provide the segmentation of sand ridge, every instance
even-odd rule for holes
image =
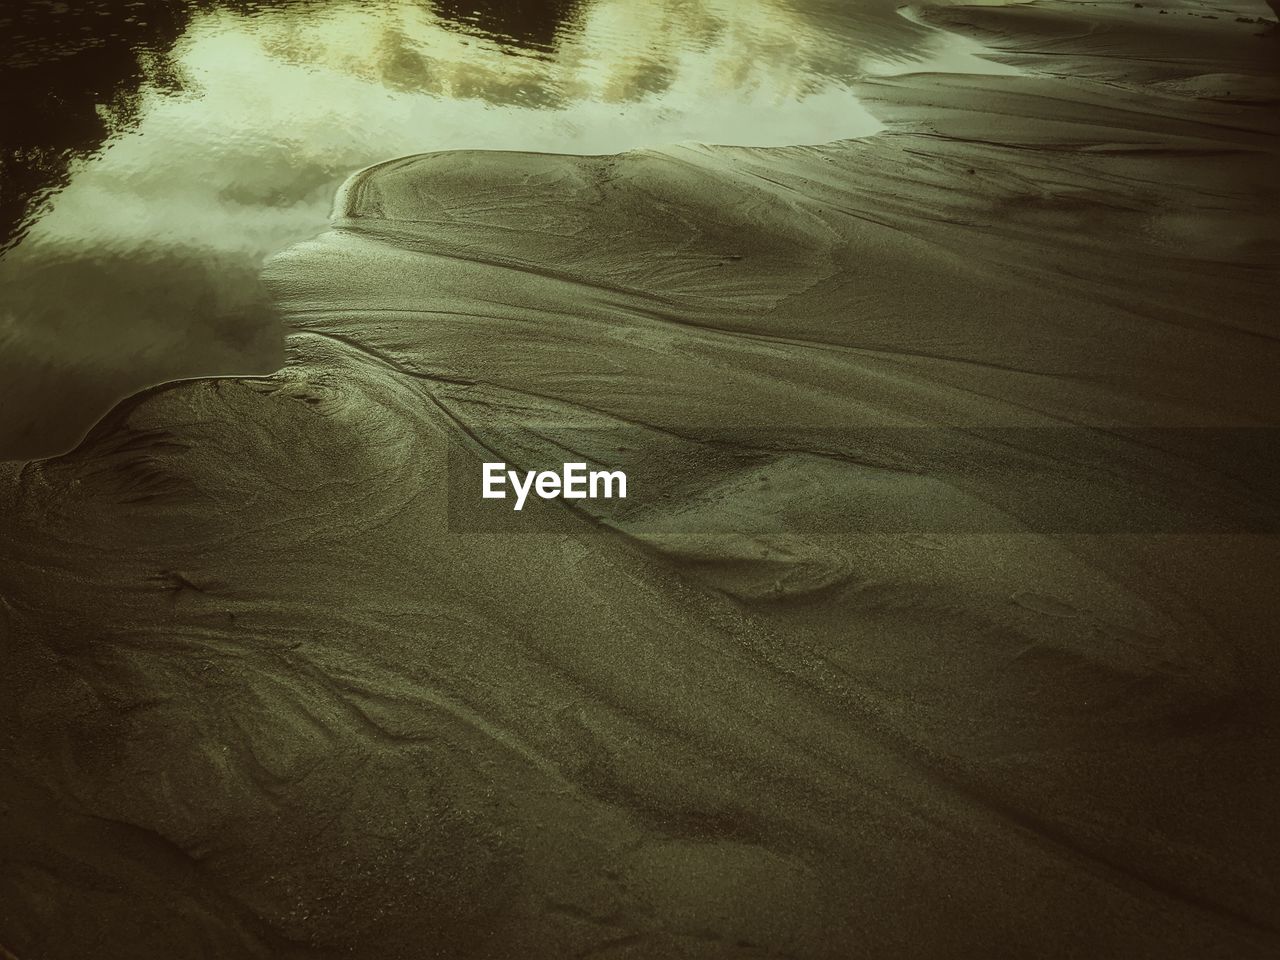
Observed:
[[[19,956],[428,957],[1273,956],[1280,844],[1270,806],[1277,789],[1274,577],[1280,565],[1265,468],[1230,476],[1158,431],[1275,429],[1277,403],[1274,45],[1261,26],[1115,3],[926,8],[923,19],[974,36],[1025,74],[870,77],[859,91],[887,131],[865,139],[795,148],[670,147],[607,157],[458,152],[406,158],[361,171],[339,194],[331,232],[274,257],[264,277],[289,326],[289,362],[276,376],[166,384],[121,403],[72,454],[3,469],[0,520],[4,824],[0,941]],[[598,435],[663,464],[667,487],[621,506],[565,512],[558,528],[524,535],[470,533],[449,522],[450,463],[491,453],[515,464],[557,455]],[[1048,506],[1127,517],[1135,485],[1156,501],[1197,485],[1259,523],[1230,533],[1166,528],[1110,534],[1043,520]],[[1087,437],[1086,454],[1045,440],[1009,450],[1004,428],[1026,438]],[[883,516],[912,514],[905,530],[867,532],[868,502]],[[962,465],[1005,456],[1022,472],[975,475]],[[1009,476],[1041,478],[1040,495],[1003,488]]]

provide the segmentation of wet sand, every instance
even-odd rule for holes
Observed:
[[[1019,75],[918,74],[868,79],[856,91],[887,128],[876,136],[820,146],[752,148],[689,145],[600,157],[451,151],[365,169],[339,195],[331,232],[275,256],[263,278],[288,323],[288,364],[273,377],[176,382],[121,403],[73,453],[0,472],[1,943],[17,957],[1271,957],[1279,950],[1278,573],[1273,460],[1236,471],[1172,438],[1277,428],[1277,35],[1251,6],[1038,3],[920,9],[922,20],[981,43]],[[458,465],[496,457],[533,466],[571,450],[604,462],[640,450],[655,479],[629,503],[572,511],[531,532],[477,532],[449,503]],[[1173,508],[1191,489],[1231,514],[1195,525]],[[973,471],[1003,456],[1019,470]]]

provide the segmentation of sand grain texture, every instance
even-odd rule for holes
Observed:
[[[123,402],[69,455],[7,468],[0,478],[0,781],[0,941],[18,957],[1268,957],[1280,951],[1276,631],[1280,561],[1271,491],[1126,437],[1132,428],[1266,429],[1278,426],[1275,42],[1253,25],[1116,5],[1041,4],[925,10],[925,19],[977,37],[1028,76],[912,75],[866,81],[862,94],[889,129],[867,140],[780,149],[685,146],[603,157],[451,152],[397,160],[359,173],[340,195],[331,232],[278,255],[265,277],[289,325],[289,364],[273,377],[172,383]],[[665,485],[632,503],[564,512],[556,527],[520,535],[459,531],[448,510],[451,461],[554,459],[595,430],[643,451]],[[1087,517],[1125,518],[1196,486],[1254,526],[1098,533]],[[1088,438],[1088,457],[1046,442],[1010,450],[984,429]],[[1010,474],[963,469],[996,456],[1031,465],[1042,491],[1005,489]],[[879,430],[874,448],[841,446],[848,429]]]

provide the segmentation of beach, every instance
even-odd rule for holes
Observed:
[[[600,155],[459,149],[393,158],[355,172],[338,191],[327,231],[271,254],[260,283],[286,334],[277,372],[169,380],[117,403],[69,453],[0,465],[0,955],[30,958],[421,958],[1274,957],[1280,949],[1280,750],[1277,282],[1280,278],[1280,33],[1262,3],[1036,3],[919,7],[905,12],[938,33],[938,62],[967,72],[868,73],[850,87],[880,130],[823,144],[728,146],[689,141]],[[629,497],[486,515],[457,491],[490,460],[530,470],[572,460],[633,471]]]

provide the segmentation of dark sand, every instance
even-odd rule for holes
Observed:
[[[18,958],[338,957],[1041,957],[1264,958],[1280,954],[1279,548],[1266,469],[1239,476],[1161,444],[1164,430],[1278,427],[1277,37],[1257,6],[1040,3],[924,10],[925,20],[980,40],[1026,76],[911,75],[865,82],[860,92],[889,129],[869,139],[782,149],[683,147],[604,157],[446,153],[395,161],[357,174],[341,196],[332,232],[275,257],[265,279],[289,320],[289,364],[275,377],[173,383],[125,401],[70,455],[4,468],[0,520],[0,942]],[[518,535],[461,531],[447,513],[450,457],[546,460],[601,426],[662,462],[667,484],[619,510],[570,513],[558,529]],[[1259,521],[1193,528],[1168,519],[1122,534],[1136,498],[1157,504],[1194,485]],[[1015,451],[1033,470],[975,475],[954,464],[994,456],[993,426],[1027,437],[1088,437],[1090,460],[1045,440]],[[840,445],[849,428],[879,430],[874,450]],[[749,427],[740,447],[711,435],[726,424]]]

